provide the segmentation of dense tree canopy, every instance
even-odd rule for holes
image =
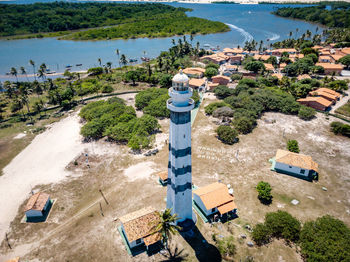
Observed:
[[[93,102],[85,106],[81,111],[79,115],[88,122],[81,128],[81,134],[86,138],[98,139],[103,136],[107,136],[112,139],[118,142],[128,142],[128,145],[133,149],[147,148],[151,141],[150,137],[152,133],[159,128],[159,125],[157,119],[149,115],[144,115],[140,118],[137,118],[135,110],[130,106],[126,106],[123,100],[118,98],[111,98],[106,101],[101,101]]]
[[[99,29],[92,29],[81,32],[77,32],[65,37],[67,39],[94,40],[105,39],[145,37],[161,37],[186,34],[207,33],[211,33],[229,31],[229,27],[221,22],[215,22],[204,19],[186,16],[185,11],[190,10],[181,7],[177,8],[167,5],[150,3],[142,4],[98,3],[89,2],[84,3],[54,2],[52,3],[40,3],[20,5],[4,4],[0,4],[0,36],[7,36],[25,34],[49,32],[55,32],[100,27],[106,27]]]

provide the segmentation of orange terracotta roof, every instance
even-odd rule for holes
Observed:
[[[341,94],[335,91],[328,88],[319,88],[315,91],[321,91],[326,92],[335,96],[339,98]]]
[[[275,73],[270,76],[272,76],[277,77],[280,81],[283,77],[283,75],[279,73]]]
[[[289,53],[296,52],[296,49],[292,48],[279,48],[281,49],[276,49],[271,52],[281,52],[281,53],[285,52]]]
[[[207,210],[209,210],[213,208],[218,207],[229,202],[232,202],[235,198],[229,194],[228,190],[226,185],[218,182],[215,182],[215,183],[193,190],[193,194],[195,194],[199,196]]]
[[[321,55],[319,56],[319,60],[320,60],[324,59],[325,61],[325,59],[330,60],[331,60],[331,56],[329,55]]]
[[[189,80],[189,85],[192,86],[199,87],[204,85],[205,83],[205,79],[201,78],[203,79],[193,79],[195,78]]]
[[[311,48],[315,49],[323,49],[323,47],[319,45],[315,45],[315,46]]]
[[[236,65],[225,65],[226,69],[236,69],[239,67]]]
[[[296,78],[299,80],[306,79],[311,79],[311,77],[307,74],[302,74],[304,75],[300,75]]]
[[[218,75],[211,78],[214,79],[219,79],[219,78],[223,79],[230,80],[230,77],[229,77],[222,75]]]
[[[158,177],[159,176],[161,180],[165,181],[168,177],[168,171],[165,171],[158,173]]]
[[[161,239],[161,235],[157,233],[153,234],[153,228],[160,222],[160,218],[158,212],[154,208],[150,207],[146,207],[124,216],[119,218],[122,223],[124,228],[124,232],[126,233],[128,241],[132,242],[138,239],[143,238],[146,245],[154,243]]]
[[[222,215],[235,209],[237,209],[237,207],[234,201],[230,201],[232,202],[229,202],[218,207],[218,210],[221,215]]]
[[[203,68],[185,68],[184,70],[183,68],[183,73],[188,74],[201,74],[205,72],[205,69]]]
[[[271,64],[266,63],[265,65],[264,63],[266,70],[272,71],[275,70],[274,66]]]
[[[286,67],[288,65],[286,63],[282,63],[278,65],[280,66],[279,67],[282,69]]]
[[[300,59],[304,57],[304,54],[291,54],[290,53],[289,58],[299,58]]]
[[[343,57],[345,56],[343,55],[338,55],[340,54],[337,55],[335,54],[330,56],[335,60],[336,61],[337,61]]]
[[[313,170],[317,172],[318,172],[318,165],[317,163],[313,161],[311,156],[291,152],[284,150],[278,149],[275,158],[276,162],[280,162],[288,165],[293,166],[299,167],[304,169]]]
[[[313,91],[308,94],[315,96],[320,96],[328,98],[331,100],[335,100],[333,101],[337,100],[337,97],[333,95],[326,92],[320,91]]]
[[[332,105],[332,102],[324,98],[320,97],[307,97],[305,98],[301,98],[296,101],[301,102],[316,102],[326,107],[328,107]]]
[[[243,49],[239,48],[225,48],[224,47],[223,52],[228,53],[238,53],[236,54],[240,53],[243,53],[244,51]]]
[[[219,83],[208,83],[208,86],[211,87],[215,87],[219,86]]]
[[[340,50],[342,51],[340,52],[342,52],[348,55],[350,54],[350,48],[344,48]]]
[[[343,68],[343,66],[339,64],[325,63],[316,63],[316,66],[320,66],[324,68],[325,69],[335,69],[342,70]]]
[[[38,192],[30,197],[24,209],[24,213],[25,212],[29,210],[35,210],[42,211],[44,208],[49,198],[49,194]]]
[[[253,58],[259,60],[259,59],[264,60],[264,61],[269,59],[271,56],[269,55],[263,55],[257,54],[253,56]]]

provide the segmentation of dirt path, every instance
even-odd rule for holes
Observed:
[[[4,168],[4,175],[0,177],[0,191],[2,196],[0,199],[0,204],[2,211],[0,214],[0,238],[3,238],[11,222],[17,214],[18,208],[24,200],[28,198],[32,188],[39,184],[56,183],[66,177],[69,173],[64,168],[74,157],[84,150],[85,145],[81,143],[80,128],[79,119],[76,112],[61,121],[52,125],[50,129],[39,135],[20,153]]]
[[[350,95],[350,89],[346,90],[345,92],[347,95],[343,97],[340,98],[340,102],[339,100],[332,108],[330,112],[333,113],[340,107],[347,103],[348,102],[350,98],[349,99]]]

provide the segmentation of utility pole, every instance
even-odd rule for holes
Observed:
[[[109,205],[109,203],[103,193],[101,189],[99,189],[99,191],[104,199],[107,205]]]

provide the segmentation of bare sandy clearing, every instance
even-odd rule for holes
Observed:
[[[155,169],[153,169],[154,163],[149,161],[147,162],[142,162],[135,165],[131,166],[124,171],[124,175],[128,177],[129,181],[133,181],[150,177],[151,174],[155,172]]]

